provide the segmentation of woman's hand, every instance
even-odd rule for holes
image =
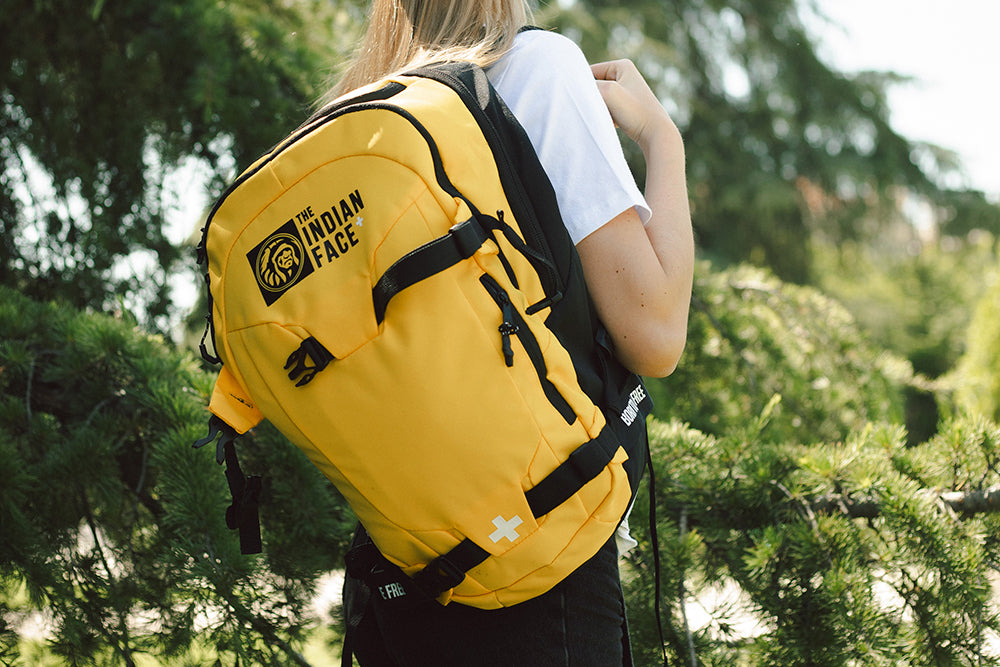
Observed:
[[[674,123],[633,63],[628,59],[593,64],[591,68],[597,81],[598,88],[609,110],[616,125],[638,144],[645,154],[664,133],[679,134]]]

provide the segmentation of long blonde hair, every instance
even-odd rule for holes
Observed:
[[[373,0],[368,17],[368,27],[353,61],[342,78],[319,102],[324,104],[345,93],[394,73],[436,61],[451,60],[470,61],[484,67],[493,63],[509,49],[518,30],[531,22],[531,11],[526,0]]]

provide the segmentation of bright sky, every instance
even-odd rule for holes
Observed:
[[[816,0],[819,10],[844,29],[830,27],[819,33],[821,57],[835,68],[847,72],[862,70],[890,70],[914,77],[914,81],[891,88],[889,97],[893,128],[910,139],[932,143],[957,152],[965,171],[965,181],[948,185],[969,187],[986,192],[991,201],[1000,203],[1000,31],[1000,0]]]

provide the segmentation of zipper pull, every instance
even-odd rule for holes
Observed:
[[[512,368],[514,360],[514,355],[511,343],[511,336],[517,333],[519,328],[514,319],[513,307],[506,293],[501,293],[501,305],[503,320],[498,330],[502,337],[502,348],[506,366]]]

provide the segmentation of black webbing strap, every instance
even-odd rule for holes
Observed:
[[[470,540],[466,538],[446,554],[433,560],[422,570],[412,577],[415,583],[426,593],[431,597],[435,597],[442,593],[455,587],[464,580],[467,572],[489,558],[489,553]]]
[[[262,485],[261,476],[246,476],[241,469],[236,454],[234,442],[241,435],[215,414],[209,418],[209,434],[194,443],[193,448],[200,448],[218,439],[216,451],[216,460],[219,465],[226,463],[225,473],[233,502],[226,510],[226,522],[229,529],[239,529],[241,550],[242,554],[253,554],[262,552],[262,544],[258,508]]]
[[[260,476],[245,476],[240,467],[236,455],[234,443],[230,441],[224,444],[226,468],[225,472],[232,498],[232,504],[226,509],[226,524],[231,529],[238,529],[242,554],[255,554],[262,552],[262,542],[260,528],[258,507],[262,484]]]
[[[524,493],[535,518],[540,517],[548,513],[567,500],[600,473],[613,458],[620,444],[609,427],[605,427],[597,437],[580,446],[561,464],[547,476],[532,488]]]
[[[656,512],[656,483],[651,450],[647,442],[646,453],[646,461],[648,478],[649,526],[654,572],[654,610],[664,667],[668,665],[666,646],[664,639],[661,611],[661,572],[660,553],[658,539]]]
[[[473,217],[452,227],[447,234],[425,244],[404,255],[385,271],[373,289],[373,303],[377,322],[382,323],[387,306],[391,298],[403,290],[472,256],[489,237],[480,223]]]

